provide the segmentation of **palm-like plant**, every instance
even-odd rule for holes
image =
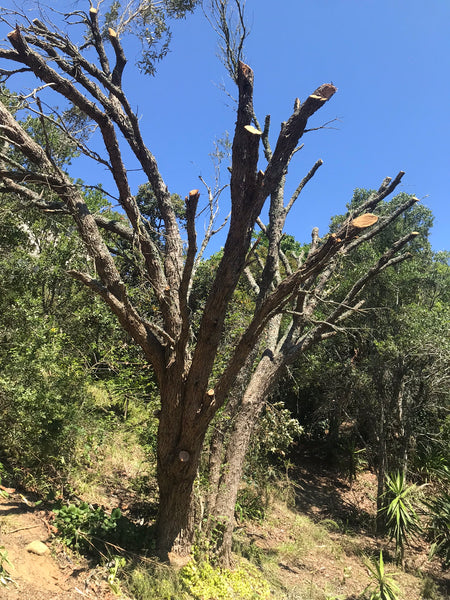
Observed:
[[[410,537],[420,531],[419,520],[418,516],[412,504],[412,497],[416,490],[416,486],[407,484],[405,476],[401,471],[386,477],[386,491],[384,495],[386,500],[385,506],[382,510],[386,516],[386,527],[391,539],[395,539],[397,562],[403,563],[405,545]]]
[[[387,574],[385,570],[382,551],[380,552],[379,562],[371,561],[366,563],[370,576],[373,581],[366,588],[363,593],[367,592],[372,586],[370,600],[398,600],[398,595],[400,591],[398,586],[392,575]]]

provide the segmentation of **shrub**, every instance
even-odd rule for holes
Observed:
[[[366,563],[366,565],[369,570],[371,581],[363,593],[371,591],[370,600],[398,600],[399,588],[392,575],[387,574],[385,570],[382,551],[380,551],[379,561],[371,561]]]
[[[84,502],[77,504],[70,504],[54,510],[55,518],[55,525],[62,542],[68,546],[82,553],[97,553],[104,547],[104,543],[117,527],[118,522],[121,517],[121,512],[119,508],[115,508],[108,516],[103,509],[99,507],[95,508]]]
[[[387,488],[385,494],[386,505],[382,510],[386,516],[386,528],[391,538],[395,540],[397,561],[403,562],[404,552],[404,548],[409,538],[420,530],[418,517],[413,507],[411,497],[417,488],[413,485],[407,485],[404,473],[398,472],[395,475],[386,475],[386,482]]]
[[[450,567],[450,492],[444,491],[432,500],[425,503],[429,511],[430,519],[427,530],[427,533],[432,542],[431,551],[431,556],[435,555],[441,558],[445,567]]]

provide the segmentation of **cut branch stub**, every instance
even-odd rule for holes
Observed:
[[[310,97],[318,99],[325,101],[331,98],[331,97],[337,90],[337,88],[332,84],[322,84]]]
[[[358,235],[360,231],[369,227],[374,224],[378,221],[378,216],[371,213],[367,213],[362,215],[361,215],[352,220],[346,225],[345,225],[339,230],[338,234],[339,242],[341,238],[348,240]]]
[[[262,132],[258,129],[251,125],[246,125],[244,128],[250,133],[257,136],[261,136],[262,134]]]
[[[378,221],[378,216],[371,213],[366,213],[356,218],[351,221],[350,226],[359,229],[363,229],[368,227],[372,225]]]
[[[182,463],[186,463],[189,461],[190,457],[190,453],[184,450],[181,450],[179,453],[179,459]]]

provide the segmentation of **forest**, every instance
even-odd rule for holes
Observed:
[[[92,598],[211,600],[267,598],[294,600],[445,600],[450,588],[450,251],[434,251],[430,242],[434,213],[400,185],[408,175],[401,171],[381,180],[377,189],[356,188],[344,207],[337,205],[324,235],[315,226],[306,242],[285,232],[291,211],[324,162],[319,159],[295,182],[294,158],[303,147],[303,134],[316,131],[314,116],[333,100],[337,87],[325,82],[294,103],[278,134],[268,115],[259,119],[254,106],[254,74],[243,54],[249,31],[241,0],[215,0],[203,3],[206,19],[218,35],[222,64],[234,89],[235,132],[216,141],[213,156],[215,179],[181,195],[171,192],[124,85],[125,68],[158,79],[157,65],[168,54],[171,21],[188,18],[200,3],[194,0],[78,3],[65,13],[0,8],[5,41],[0,48],[0,592],[5,599]],[[79,158],[108,173],[108,185],[73,177],[72,168]],[[126,63],[129,37],[143,44],[137,66]],[[139,165],[140,184],[135,187],[128,162]],[[19,92],[22,76],[33,82],[30,94]],[[40,541],[42,552],[20,548]],[[218,232],[224,233],[224,245],[213,247]]]

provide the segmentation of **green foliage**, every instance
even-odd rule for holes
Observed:
[[[366,588],[364,592],[371,591],[370,600],[398,600],[400,591],[397,584],[392,575],[386,573],[384,565],[382,550],[380,552],[379,561],[368,561],[366,565],[369,571],[370,577],[373,582]]]
[[[132,570],[127,579],[127,587],[133,598],[137,600],[191,600],[190,596],[184,589],[178,573],[174,570],[167,566],[156,563],[150,563],[145,568],[139,567]]]
[[[127,32],[133,34],[141,41],[142,51],[138,66],[144,74],[155,75],[157,62],[167,55],[171,38],[171,33],[168,20],[184,18],[187,12],[192,12],[199,0],[164,0],[156,2],[152,1],[136,2],[138,1],[125,2],[114,0],[109,4],[109,10],[105,16],[103,34],[106,39],[108,27],[115,29],[120,34]]]
[[[431,552],[431,556],[437,556],[441,558],[445,567],[450,567],[450,492],[445,490],[430,501],[425,502],[428,509],[430,518],[427,530],[428,535],[432,542]]]
[[[385,495],[386,506],[382,509],[385,514],[386,520],[386,529],[391,538],[395,540],[396,551],[398,560],[403,560],[404,550],[405,545],[410,537],[420,531],[418,516],[413,507],[412,502],[412,497],[416,490],[416,485],[407,485],[404,473],[398,472],[397,473],[386,476],[386,489]]]
[[[110,588],[115,594],[121,594],[121,587],[118,575],[120,574],[126,565],[126,558],[118,556],[114,556],[108,565],[108,574],[107,581]]]
[[[29,345],[10,346],[3,363],[4,368],[0,381],[0,451],[8,465],[16,470],[16,477],[24,483],[44,491],[46,478],[50,477],[54,484],[61,486],[65,483],[67,470],[73,459],[75,440],[83,430],[81,408],[83,403],[88,409],[89,401],[83,369],[79,362],[64,352],[66,337],[54,328],[35,319],[34,337],[29,339]]]
[[[96,553],[105,547],[103,542],[108,539],[113,531],[117,528],[118,522],[122,515],[120,509],[115,507],[109,516],[105,512],[101,507],[95,508],[83,502],[79,504],[69,504],[53,510],[55,517],[55,525],[58,531],[61,541],[68,546],[82,553]]]
[[[253,521],[262,522],[266,515],[268,500],[267,496],[261,493],[261,490],[250,486],[245,487],[240,489],[238,493],[235,509],[235,513],[239,522],[248,521]]]
[[[16,482],[43,493],[64,494],[73,471],[89,465],[94,446],[99,447],[106,431],[112,429],[117,421],[127,421],[127,426],[133,427],[150,454],[155,447],[157,421],[149,416],[156,407],[157,397],[151,373],[142,362],[142,357],[101,302],[82,286],[67,275],[68,268],[88,270],[90,266],[72,225],[64,216],[56,215],[44,220],[37,211],[29,210],[23,219],[16,198],[4,196],[0,210],[0,331],[0,459],[8,470],[14,472]],[[92,210],[101,212],[109,209],[100,190],[86,190],[86,201]],[[106,392],[100,399],[102,387]]]
[[[294,443],[297,442],[303,432],[303,428],[297,419],[292,417],[291,411],[285,408],[280,400],[271,403],[267,402],[265,409],[259,420],[258,425],[252,438],[249,450],[246,457],[245,478],[248,483],[256,487],[261,498],[265,496],[264,490],[268,484],[273,483],[281,473],[286,473],[289,467],[288,454]]]
[[[238,568],[231,570],[214,568],[208,561],[198,564],[192,561],[180,571],[180,578],[184,587],[191,597],[197,600],[264,600],[270,598],[270,589],[268,584],[254,566],[242,563]]]
[[[201,562],[191,561],[178,572],[158,564],[149,565],[146,569],[140,567],[131,572],[128,579],[128,588],[136,600],[198,600],[263,600],[271,598],[269,585],[254,566],[242,561],[234,570],[214,568],[209,562]]]
[[[366,448],[358,448],[353,438],[345,440],[341,447],[341,456],[342,454],[341,464],[350,483],[354,482],[356,480],[357,474],[367,467],[367,462],[365,456]]]
[[[8,571],[6,570],[5,565],[12,567],[12,565],[8,558],[8,554],[4,546],[0,546],[0,584],[5,586],[9,583],[13,581],[9,575]]]
[[[436,582],[430,576],[425,576],[421,585],[421,591],[420,589],[421,596],[421,600],[445,600],[443,595],[441,595],[439,588]]]

